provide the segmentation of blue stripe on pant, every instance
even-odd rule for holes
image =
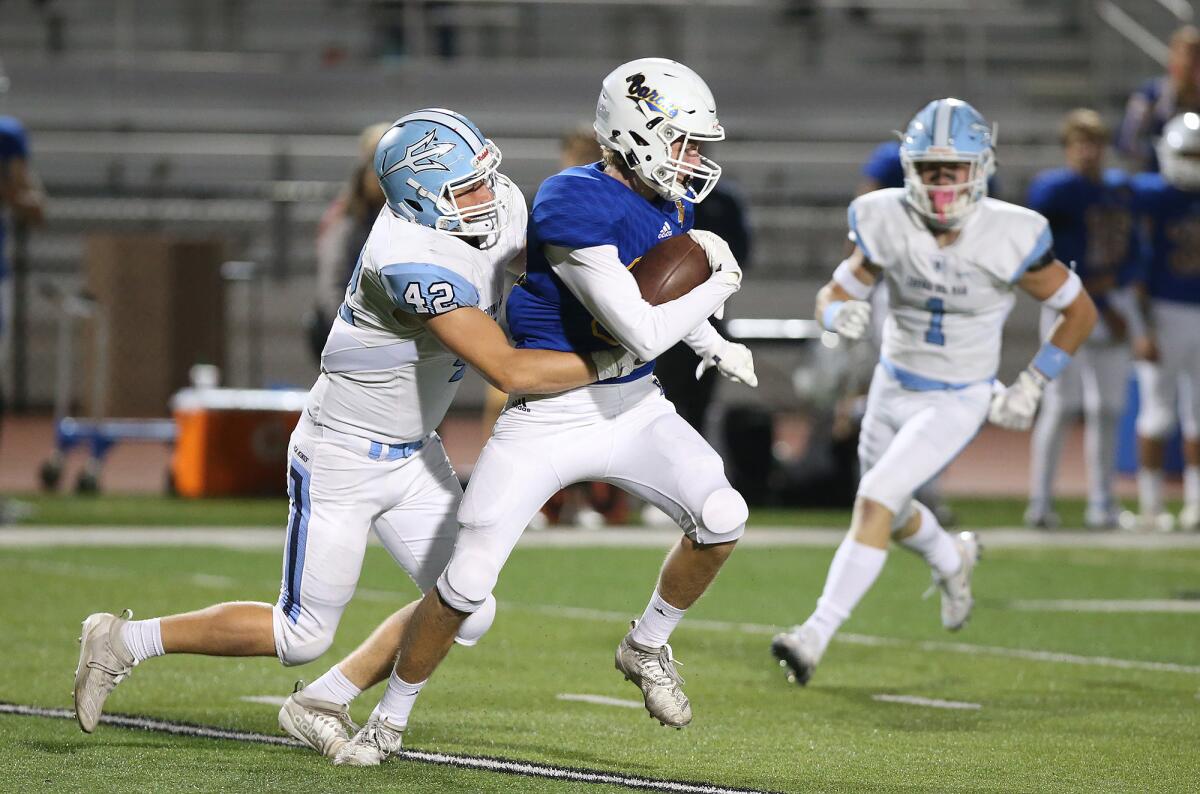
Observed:
[[[280,610],[294,624],[300,613],[300,598],[304,566],[307,531],[311,505],[309,495],[310,473],[293,462],[289,469],[288,486],[291,507],[285,551],[283,578],[283,589],[280,600]]]

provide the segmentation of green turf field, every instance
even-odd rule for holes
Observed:
[[[928,579],[922,562],[899,550],[805,690],[787,684],[766,650],[772,628],[804,618],[820,590],[832,548],[742,548],[673,638],[696,719],[684,732],[664,729],[638,709],[561,700],[560,693],[637,700],[638,692],[612,669],[612,650],[649,593],[662,554],[648,549],[517,549],[501,579],[499,616],[491,633],[476,649],[456,648],[421,697],[405,740],[411,749],[514,759],[657,778],[780,791],[1194,791],[1200,775],[1200,613],[1078,613],[1018,610],[1019,602],[1054,599],[1182,599],[1200,592],[1200,550],[991,549],[977,574],[977,614],[964,633],[946,636],[938,624],[936,599],[920,600]],[[616,787],[554,782],[403,761],[372,770],[336,769],[307,751],[103,727],[87,738],[68,720],[0,715],[3,790],[616,791]],[[0,613],[5,631],[0,701],[68,708],[79,621],[90,611],[132,607],[142,617],[243,598],[273,600],[281,564],[275,552],[158,548],[0,549]],[[381,549],[371,548],[357,599],[346,612],[334,650],[313,665],[285,671],[272,659],[225,660],[191,657],[156,658],[139,667],[109,700],[111,711],[274,734],[276,708],[240,698],[287,694],[295,678],[315,678],[389,612],[416,594]],[[976,710],[948,710],[874,700],[875,695],[908,695],[980,705]],[[382,690],[362,696],[353,713],[363,720]],[[1038,659],[997,649],[1048,652]],[[1124,668],[1096,657],[1137,662]]]

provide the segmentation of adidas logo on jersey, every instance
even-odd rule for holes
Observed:
[[[671,237],[674,234],[670,226],[669,222],[664,222],[664,224],[658,235],[657,239],[660,240]]]
[[[508,407],[508,408],[522,411],[527,413],[531,413],[531,409],[527,406],[525,397],[521,397],[512,402]]]

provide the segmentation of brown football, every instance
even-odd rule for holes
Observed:
[[[652,305],[658,305],[681,297],[708,279],[711,274],[707,256],[702,248],[687,234],[670,237],[654,246],[633,266],[631,271],[645,300]]]

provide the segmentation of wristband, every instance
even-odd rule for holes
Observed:
[[[1034,358],[1031,365],[1048,380],[1055,379],[1071,361],[1071,355],[1048,341],[1043,344]]]
[[[827,305],[822,314],[822,324],[825,329],[831,331],[835,331],[835,323],[836,317],[845,303],[844,301],[835,301]]]

